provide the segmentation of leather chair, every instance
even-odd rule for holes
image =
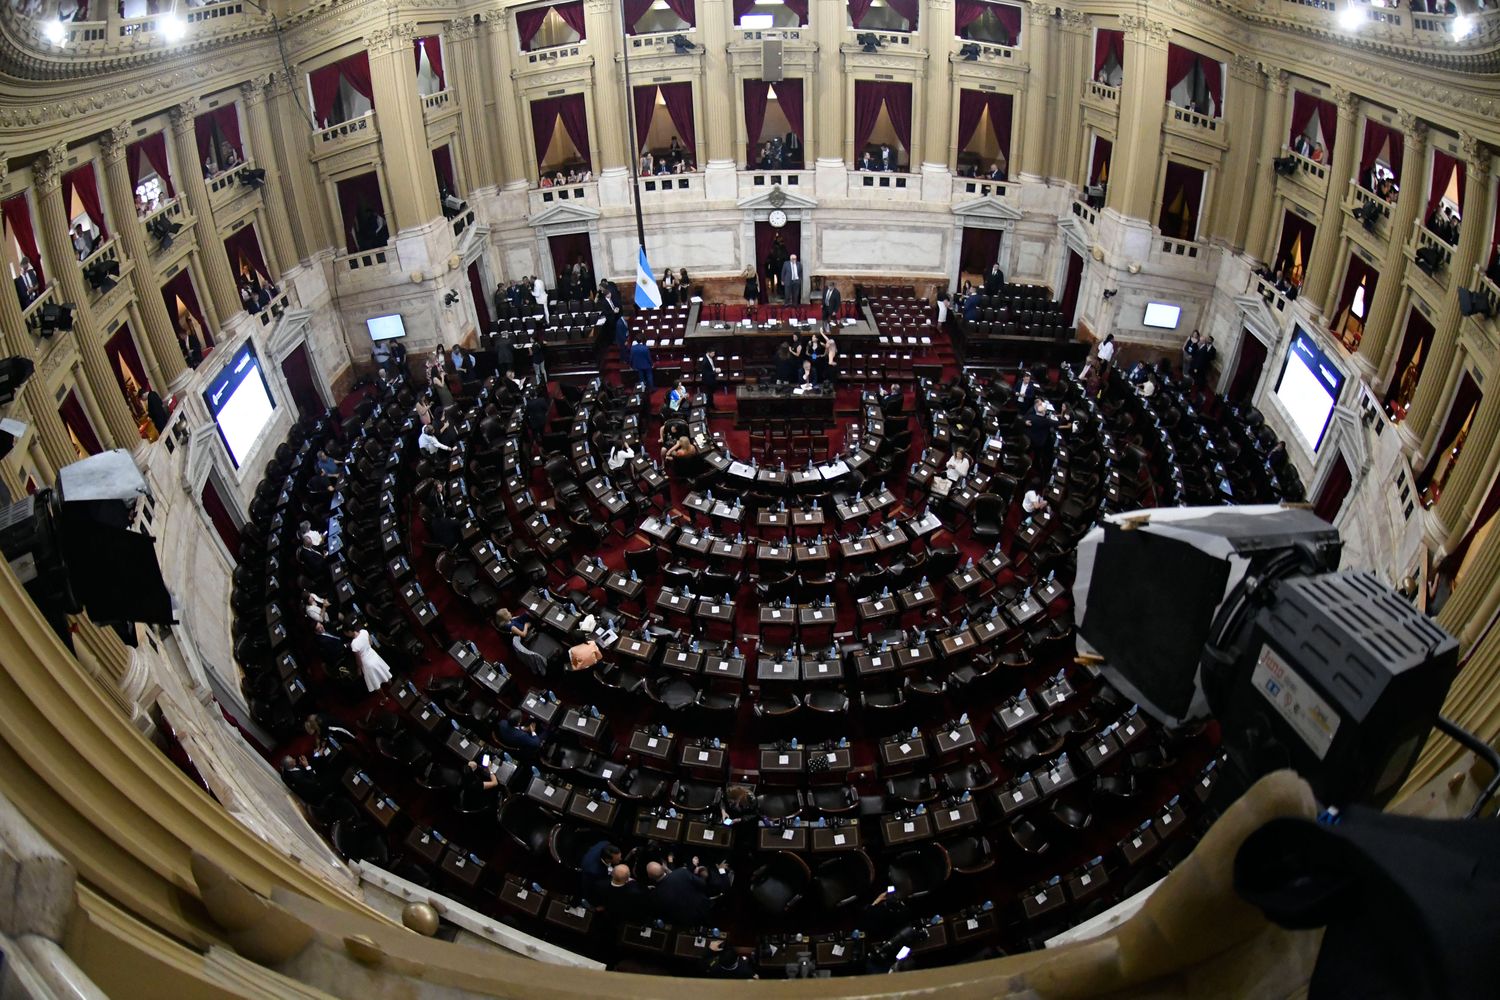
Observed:
[[[982,836],[971,835],[944,844],[954,871],[963,875],[973,875],[993,868],[996,862],[988,839]]]
[[[895,886],[897,896],[908,899],[920,898],[940,888],[950,877],[953,869],[948,853],[942,845],[930,843],[903,853],[890,863],[888,870],[888,881]]]
[[[834,910],[866,901],[873,885],[876,872],[873,862],[863,850],[856,850],[842,853],[822,863],[818,868],[812,882],[812,895],[825,910]]]
[[[516,844],[533,856],[542,856],[547,852],[553,829],[558,824],[555,816],[549,813],[541,806],[525,796],[514,796],[506,800],[499,813],[500,826]]]
[[[795,908],[801,901],[811,882],[811,870],[805,861],[797,855],[789,852],[777,852],[752,874],[749,891],[752,899],[765,911],[772,914],[784,914]]]
[[[1007,503],[997,494],[982,494],[974,499],[970,512],[972,536],[977,539],[991,540],[998,539],[1001,535],[1007,511]]]

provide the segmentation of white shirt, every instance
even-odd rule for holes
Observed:
[[[945,468],[946,478],[955,483],[962,481],[970,471],[971,461],[967,455],[961,456],[955,454],[948,459]]]
[[[946,322],[948,310],[948,301],[945,299],[939,299],[937,302],[937,321],[940,325]]]
[[[539,303],[547,303],[547,294],[544,282],[538,277],[535,281],[533,287],[533,298]]]
[[[322,547],[324,540],[324,535],[315,529],[310,528],[302,534],[301,538],[313,547]]]
[[[634,458],[634,453],[629,447],[612,451],[607,460],[607,467],[612,471],[622,468]]]
[[[1029,514],[1033,514],[1046,509],[1047,505],[1046,501],[1034,490],[1028,490],[1023,499],[1022,506],[1024,511]]]
[[[1115,353],[1115,344],[1112,342],[1105,342],[1100,345],[1097,354],[1102,363],[1111,361]]]
[[[431,454],[441,451],[452,451],[451,447],[443,443],[431,433],[430,427],[424,426],[418,440],[419,447],[423,452]]]

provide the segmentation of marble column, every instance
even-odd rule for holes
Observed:
[[[1466,443],[1432,512],[1437,518],[1445,549],[1450,550],[1457,545],[1475,517],[1486,493],[1500,455],[1500,447],[1495,446],[1500,433],[1500,392],[1491,392],[1484,395],[1472,420]]]
[[[1053,110],[1053,144],[1049,175],[1073,182],[1083,160],[1082,148],[1085,136],[1082,114],[1082,103],[1089,79],[1088,74],[1074,71],[1056,73],[1058,93]],[[1063,7],[1056,43],[1057,65],[1065,67],[1092,66],[1092,18],[1079,11]]]
[[[103,336],[90,308],[90,293],[68,238],[69,220],[61,191],[61,175],[66,168],[67,146],[59,144],[37,159],[33,167],[34,189],[38,204],[38,229],[52,267],[52,278],[63,301],[75,305],[72,332],[55,334],[73,338],[76,343],[86,377],[93,389],[100,425],[94,428],[105,446],[132,450],[143,444],[137,427],[104,351]]]
[[[117,124],[104,138],[103,147],[105,186],[116,221],[116,238],[120,240],[128,257],[135,262],[130,278],[134,298],[141,320],[135,331],[153,388],[164,394],[182,388],[188,372],[150,261],[150,248],[145,230],[137,217],[133,187],[125,159],[125,151],[134,133],[128,122]]]
[[[1437,616],[1438,624],[1449,630],[1466,645],[1484,625],[1500,601],[1500,531],[1490,530],[1469,555],[1469,564],[1462,579]]]
[[[267,89],[273,82],[269,75],[252,78],[241,85],[241,102],[248,123],[250,136],[250,153],[254,167],[265,171],[264,183],[260,192],[265,210],[264,214],[270,245],[266,248],[281,270],[288,270],[302,259],[295,244],[287,212],[282,180],[275,156],[267,102]]]
[[[816,120],[812,152],[818,160],[844,167],[850,162],[846,142],[851,150],[853,139],[845,127],[845,104],[852,87],[844,78],[841,48],[846,31],[847,8],[843,3],[812,3],[809,14],[809,31],[816,44],[816,79],[804,83],[804,92],[814,96]]]
[[[1122,15],[1120,20],[1125,32],[1125,75],[1120,91],[1120,110],[1118,140],[1113,151],[1107,195],[1107,207],[1126,217],[1153,222],[1160,165],[1166,86],[1166,54],[1171,31],[1163,22],[1131,15]]]
[[[1276,234],[1272,216],[1277,181],[1272,162],[1280,153],[1283,133],[1287,131],[1288,105],[1288,74],[1279,68],[1266,66],[1262,84],[1262,124],[1257,159],[1246,172],[1246,181],[1252,186],[1249,215],[1246,226],[1244,247],[1249,256],[1265,264],[1274,251],[1272,244]],[[1235,129],[1234,136],[1248,140],[1248,134]]]
[[[617,5],[611,0],[585,0],[585,14],[589,47],[594,51],[594,82],[590,114],[601,149],[596,159],[602,168],[599,172],[599,196],[601,205],[613,208],[627,208],[630,204],[630,165],[637,157],[635,136],[629,133],[628,105],[634,98],[626,89],[620,36],[622,31]],[[634,73],[632,83],[639,85],[648,81]],[[602,261],[596,261],[596,267],[607,267]],[[525,127],[531,127],[528,115]]]
[[[731,40],[733,15],[730,0],[697,0],[697,35],[702,47],[702,72],[696,84],[699,105],[703,110],[703,144],[706,149],[705,184],[709,201],[733,201],[738,195],[737,157],[735,147],[735,109],[739,108],[739,97],[734,92],[735,80],[729,64],[727,48]]]
[[[263,159],[275,157],[291,235],[298,259],[305,260],[335,244],[329,222],[330,206],[309,159],[308,150],[314,128],[295,89],[302,84],[301,78],[280,70],[272,74],[267,99],[267,120],[272,142],[271,152],[259,155]]]
[[[1419,382],[1406,419],[1401,426],[1403,441],[1420,441],[1419,456],[1429,453],[1442,421],[1437,419],[1439,405],[1449,397],[1438,389],[1454,368],[1461,324],[1456,293],[1445,297],[1435,329],[1431,353],[1422,366],[1423,377]],[[1455,282],[1468,282],[1487,245],[1493,208],[1489,203],[1491,185],[1487,181],[1489,157],[1473,135],[1460,132],[1460,143],[1468,177],[1461,217],[1467,224],[1461,226],[1459,241],[1449,266]],[[1421,187],[1407,188],[1403,182],[1402,189],[1414,196],[1399,201],[1411,203],[1410,218],[1402,235],[1411,232],[1411,221],[1416,219],[1416,206],[1426,200],[1420,196]],[[1403,181],[1409,168],[1403,167]]]
[[[521,139],[522,129],[530,129],[530,118],[522,112],[513,75],[515,58],[512,50],[514,43],[510,30],[510,13],[504,9],[485,12],[484,20],[489,66],[495,81],[495,125],[488,154],[499,164],[498,181],[505,187],[527,187],[532,173],[531,165],[525,162],[523,154],[525,146]],[[606,166],[606,149],[593,150],[595,166],[601,170]],[[614,165],[623,167],[623,160],[618,160]]]
[[[1246,233],[1250,203],[1256,193],[1257,183],[1266,179],[1259,176],[1260,156],[1263,150],[1252,146],[1249,141],[1231,141],[1215,188],[1208,232],[1216,235],[1232,248],[1246,248]],[[1232,135],[1248,140],[1250,136],[1269,134],[1265,124],[1265,79],[1256,60],[1237,54],[1229,65],[1229,86],[1226,91],[1223,115]]]
[[[472,15],[446,21],[443,42],[447,56],[445,63],[446,85],[456,96],[460,105],[461,142],[457,157],[463,163],[463,177],[456,182],[462,190],[456,193],[465,199],[472,190],[496,186],[499,182],[490,131],[491,120],[488,108],[493,103],[490,74],[484,64],[485,48]]]
[[[375,109],[380,131],[387,220],[392,235],[422,226],[440,214],[435,173],[426,141],[425,123],[412,60],[412,47],[415,31],[414,23],[402,22],[372,30],[367,37]]]
[[[211,210],[208,189],[194,153],[197,149],[194,122],[200,106],[194,97],[170,108],[170,117],[179,163],[185,163],[185,168],[178,171],[177,187],[195,221],[194,237],[197,244],[208,296],[220,323],[225,323],[241,309],[238,289]],[[215,340],[219,339],[219,332],[215,331]]]
[[[952,199],[951,166],[955,150],[951,127],[954,96],[951,57],[955,21],[952,0],[929,0],[922,12],[921,30],[927,51],[923,109],[923,133],[921,170],[924,200],[947,202]]]
[[[1381,277],[1371,301],[1355,363],[1367,374],[1377,372],[1383,365],[1386,352],[1396,340],[1393,331],[1406,265],[1405,247],[1418,217],[1418,210],[1425,200],[1426,178],[1426,127],[1413,119],[1403,114],[1404,153],[1401,188],[1409,196],[1398,199],[1390,219],[1389,241],[1379,267]],[[1338,289],[1329,287],[1322,296],[1324,316],[1330,316],[1337,307]],[[1351,162],[1347,176],[1353,169],[1351,153]]]
[[[1011,175],[1023,174],[1044,179],[1050,175],[1049,154],[1053,129],[1049,119],[1049,80],[1050,50],[1054,25],[1052,9],[1028,4],[1025,44],[1028,65],[1022,108],[1021,146],[1018,171],[1012,170]]]

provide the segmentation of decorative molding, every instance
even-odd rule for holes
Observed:
[[[66,164],[67,148],[65,143],[60,142],[50,148],[35,160],[32,167],[33,185],[40,194],[44,195],[59,190],[61,183],[61,176]]]
[[[1491,152],[1481,144],[1480,138],[1466,131],[1460,131],[1459,136],[1460,152],[1469,172],[1474,173],[1483,173],[1488,169],[1491,158]]]
[[[245,106],[246,110],[263,104],[267,98],[267,90],[274,85],[276,74],[272,73],[255,74],[240,84],[241,101]]]
[[[1034,26],[1041,27],[1046,25],[1053,20],[1053,11],[1039,4],[1028,4],[1026,9],[1028,23]]]
[[[0,189],[2,191],[8,179],[8,156],[2,151],[0,151]]]
[[[1246,83],[1258,86],[1262,84],[1263,72],[1261,62],[1252,56],[1236,52],[1228,70],[1231,78]]]
[[[189,97],[168,109],[169,117],[174,133],[183,134],[191,133],[194,128],[194,123],[200,107],[197,98]]]
[[[1357,114],[1360,101],[1358,95],[1352,91],[1333,83],[1331,89],[1335,104],[1341,117],[1346,116],[1351,119]]]
[[[126,149],[135,133],[129,121],[123,121],[114,125],[105,133],[101,137],[101,149],[104,161],[108,164],[118,162],[124,158]]]
[[[1427,145],[1428,125],[1415,115],[1404,110],[1397,110],[1399,127],[1404,137],[1406,146],[1419,151]]]
[[[1135,15],[1123,14],[1120,18],[1120,23],[1129,40],[1151,45],[1166,46],[1174,32],[1165,22]],[[1037,8],[1032,7],[1033,15]]]
[[[448,40],[456,42],[468,40],[475,35],[477,27],[472,17],[467,16],[451,19],[444,24],[444,33]]]
[[[416,24],[408,21],[391,24],[371,30],[366,37],[369,51],[376,56],[388,54],[392,52],[400,52],[410,49],[412,40],[416,37]]]
[[[587,15],[602,16],[613,16],[616,3],[616,0],[586,0],[585,11]]]

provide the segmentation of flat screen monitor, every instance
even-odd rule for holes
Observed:
[[[203,397],[231,460],[236,468],[251,454],[260,436],[273,418],[275,405],[253,345],[246,343],[210,382],[203,392]]]
[[[1344,373],[1331,362],[1308,333],[1299,327],[1288,349],[1276,387],[1275,394],[1300,437],[1315,451],[1320,446],[1346,377]]]
[[[1168,329],[1177,329],[1180,320],[1181,307],[1176,305],[1158,302],[1147,302],[1144,311],[1143,324],[1148,327]]]
[[[391,314],[367,319],[367,327],[372,341],[381,341],[405,337],[404,323],[401,314]]]

